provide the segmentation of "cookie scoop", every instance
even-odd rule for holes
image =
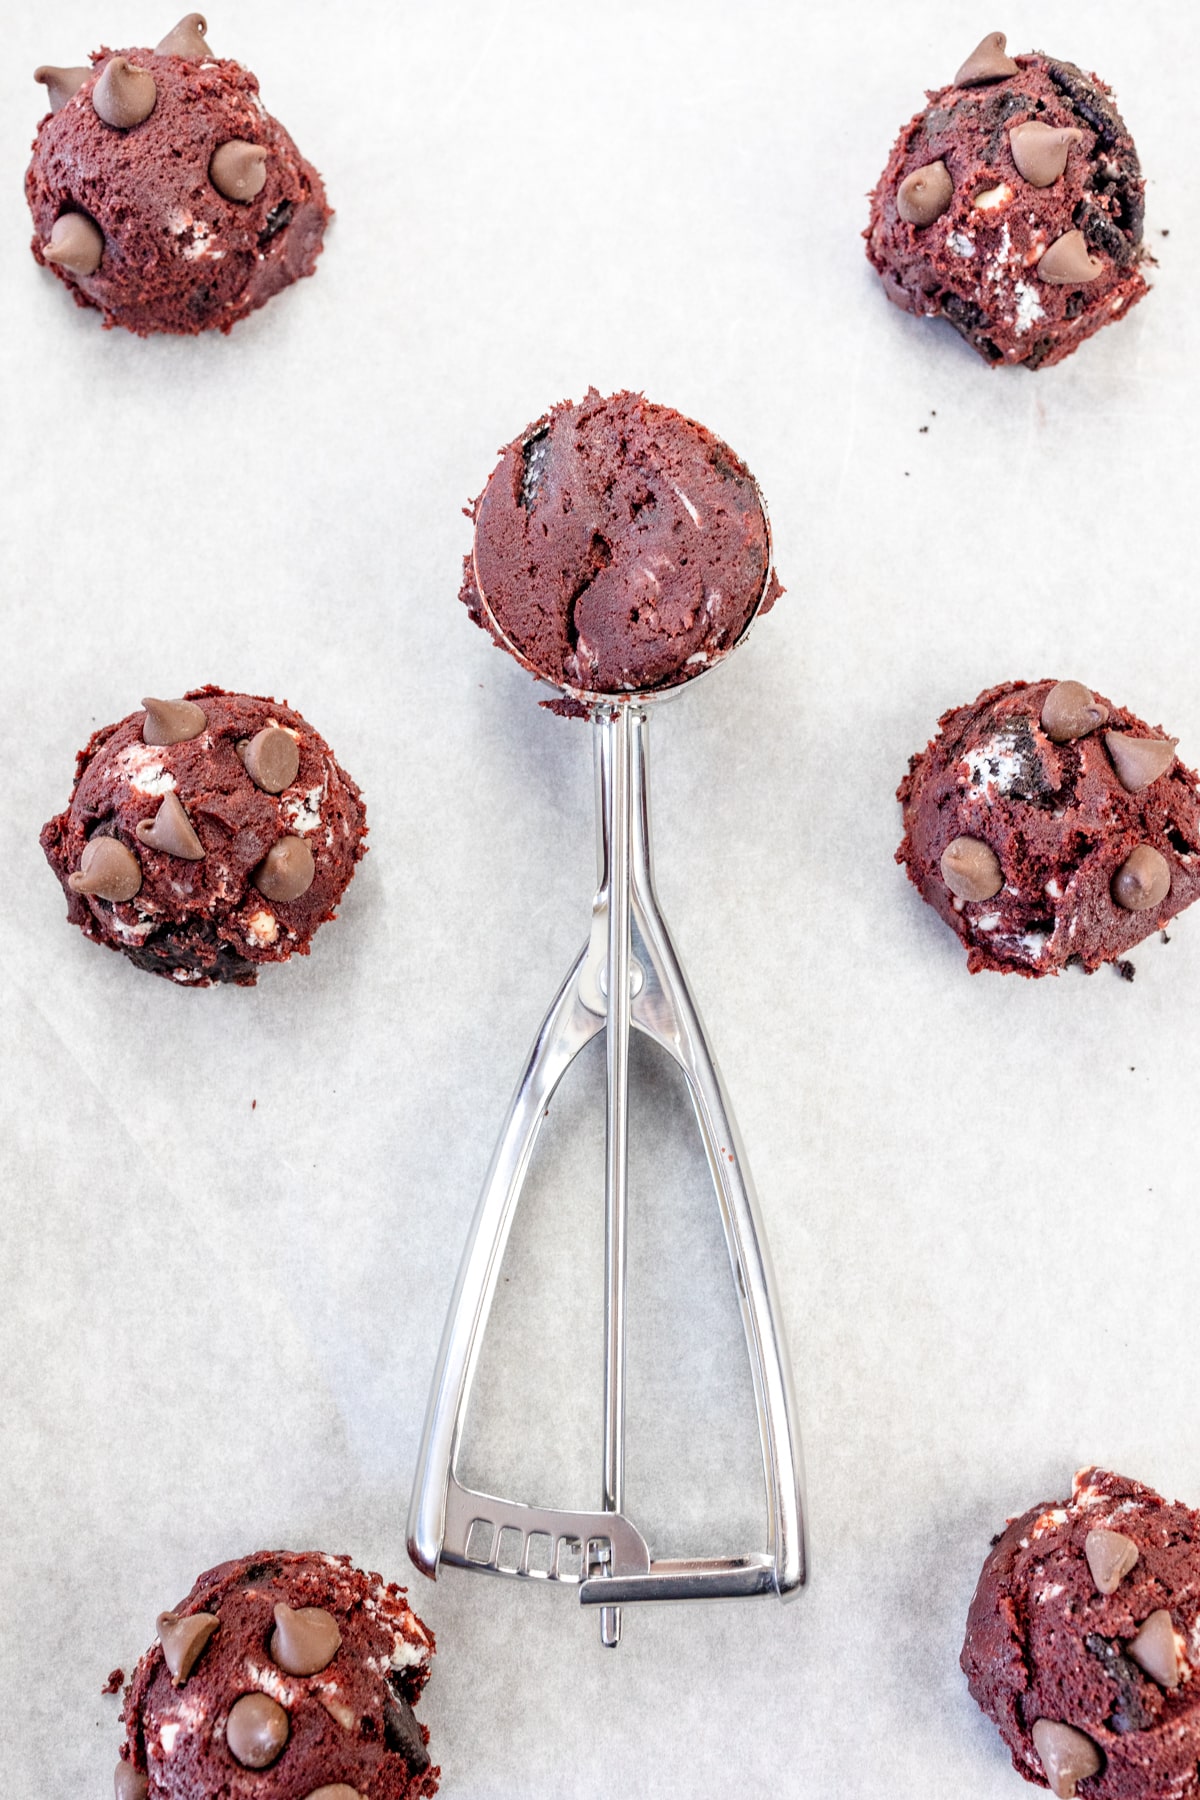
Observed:
[[[504,1125],[469,1234],[433,1380],[409,1513],[408,1547],[416,1566],[433,1579],[443,1564],[577,1585],[581,1603],[599,1608],[601,1643],[619,1646],[623,1606],[644,1600],[794,1595],[806,1580],[807,1560],[800,1446],[781,1316],[750,1174],[726,1093],[655,891],[650,834],[648,739],[650,710],[722,661],[778,595],[765,508],[745,465],[704,427],[629,393],[604,400],[592,389],[582,405],[556,407],[508,447],[474,511],[475,536],[461,596],[476,620],[524,666],[559,689],[557,710],[592,720],[600,867],[590,934],[544,1019]],[[765,1546],[700,1560],[657,1557],[625,1508],[625,1335],[630,1031],[636,1027],[675,1060],[688,1087],[714,1185],[740,1304],[755,1393],[768,1516]],[[465,1487],[455,1468],[462,1427],[503,1249],[551,1096],[572,1062],[602,1032],[606,1056],[603,1484],[596,1511],[536,1507]]]

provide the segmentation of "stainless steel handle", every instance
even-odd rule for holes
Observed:
[[[771,1265],[746,1158],[723,1082],[658,902],[654,880],[648,797],[648,719],[642,703],[629,701],[600,708],[594,721],[601,867],[590,939],[555,997],[517,1088],[473,1221],[447,1321],[428,1407],[409,1517],[409,1553],[422,1572],[435,1577],[439,1559],[503,1574],[576,1582],[582,1602],[601,1606],[603,1642],[620,1641],[619,1605],[640,1599],[728,1597],[773,1592],[785,1599],[803,1586],[807,1571],[802,1463],[791,1378]],[[628,1031],[631,1024],[664,1049],[684,1073],[717,1195],[752,1369],[768,1511],[767,1550],[721,1559],[655,1561],[623,1510],[625,1235],[627,1144]],[[605,1409],[603,1512],[594,1514],[536,1509],[467,1490],[456,1480],[455,1465],[473,1372],[515,1206],[549,1100],[576,1054],[607,1026]],[[531,1567],[530,1542],[544,1536],[555,1545],[548,1569]],[[505,1556],[500,1547],[505,1530],[522,1540],[521,1554]],[[471,1533],[478,1525],[488,1544],[472,1549]],[[578,1559],[563,1553],[571,1543],[581,1547]]]

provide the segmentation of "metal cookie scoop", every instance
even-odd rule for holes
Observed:
[[[621,1635],[621,1606],[633,1601],[793,1594],[807,1579],[803,1476],[791,1376],[770,1260],[740,1133],[655,891],[648,796],[649,705],[679,689],[615,696],[563,688],[592,714],[598,824],[599,877],[589,937],[545,1016],[517,1087],[472,1222],[448,1315],[429,1399],[408,1521],[408,1553],[421,1572],[435,1579],[440,1562],[491,1573],[576,1584],[583,1604],[600,1606],[602,1643],[616,1647]],[[751,1363],[767,1499],[766,1547],[717,1558],[656,1560],[642,1534],[624,1512],[624,1472],[628,1055],[631,1024],[669,1054],[685,1077],[716,1191]],[[595,1512],[541,1508],[472,1491],[459,1482],[455,1470],[469,1394],[511,1224],[550,1099],[576,1056],[603,1030],[607,1054],[603,1507]],[[520,662],[532,667],[494,619],[480,583],[479,592],[494,633]],[[767,594],[772,569],[769,553],[763,589],[738,642],[743,642]]]

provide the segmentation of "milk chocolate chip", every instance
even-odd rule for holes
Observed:
[[[1018,173],[1032,186],[1042,188],[1051,186],[1065,171],[1070,144],[1082,141],[1083,134],[1079,129],[1054,127],[1039,121],[1029,121],[1013,127],[1010,132],[1010,147]]]
[[[317,1698],[324,1709],[335,1722],[348,1732],[357,1732],[359,1725],[359,1715],[354,1709],[328,1692],[318,1691]]]
[[[49,239],[43,247],[43,258],[83,278],[95,273],[102,259],[104,246],[103,234],[95,223],[83,213],[69,212],[61,215],[55,222]]]
[[[109,126],[119,129],[128,129],[143,122],[154,109],[157,96],[156,85],[150,73],[131,64],[122,56],[113,56],[106,64],[92,92],[92,104],[99,118]]]
[[[1111,890],[1115,903],[1125,910],[1140,912],[1157,907],[1166,897],[1171,887],[1171,871],[1166,859],[1149,844],[1140,844],[1134,849],[1113,878]]]
[[[148,1793],[148,1777],[135,1771],[129,1762],[122,1761],[117,1764],[114,1776],[114,1786],[115,1800],[146,1800]]]
[[[269,1651],[273,1661],[288,1673],[299,1676],[310,1676],[329,1666],[341,1644],[341,1634],[335,1619],[328,1611],[315,1607],[294,1610],[284,1603],[277,1603],[274,1609],[276,1628],[270,1640]]]
[[[253,199],[266,184],[266,163],[269,152],[264,147],[241,140],[230,140],[223,144],[214,152],[209,165],[209,179],[218,192],[231,201],[245,203]]]
[[[156,53],[162,55],[175,55],[191,60],[210,58],[212,53],[205,39],[207,24],[205,17],[198,11],[184,16],[179,22],[156,47]]]
[[[1075,229],[1062,235],[1046,249],[1036,266],[1036,272],[1040,279],[1052,285],[1086,285],[1103,273],[1105,265],[1102,260],[1091,255],[1082,231]]]
[[[1110,731],[1105,733],[1105,743],[1121,784],[1128,791],[1137,793],[1151,784],[1169,769],[1175,760],[1175,739],[1136,738],[1127,734]]]
[[[163,854],[189,861],[203,860],[205,852],[182,804],[175,793],[169,791],[164,797],[153,820],[142,820],[136,827],[136,835],[140,843]]]
[[[1041,726],[1053,742],[1063,743],[1088,735],[1108,718],[1107,708],[1096,701],[1090,691],[1080,683],[1072,681],[1062,681],[1050,689],[1044,702],[1040,718]]]
[[[185,700],[163,700],[143,697],[142,704],[146,711],[142,732],[143,742],[153,746],[168,746],[181,742],[193,740],[203,734],[207,726],[207,718],[200,706]]]
[[[91,839],[84,848],[78,870],[69,876],[68,884],[73,892],[90,895],[116,903],[128,901],[136,895],[142,884],[142,870],[137,858],[119,839],[106,836]]]
[[[1006,35],[995,30],[984,37],[955,74],[953,86],[974,86],[1005,78],[1019,72],[1019,65],[1006,54]]]
[[[219,1619],[214,1615],[203,1613],[181,1616],[172,1611],[167,1611],[159,1615],[156,1626],[165,1661],[175,1686],[182,1686],[190,1675],[202,1651],[218,1627]]]
[[[900,217],[915,228],[929,225],[947,210],[953,197],[953,182],[944,162],[939,160],[912,171],[902,182],[897,192],[896,204]]]
[[[257,787],[268,793],[277,794],[285,790],[295,780],[299,766],[299,750],[295,739],[289,731],[269,725],[261,730],[239,750],[248,773]]]
[[[95,72],[91,67],[78,66],[62,67],[51,65],[41,65],[34,72],[35,81],[46,86],[51,112],[57,114]]]
[[[1078,1782],[1095,1774],[1101,1769],[1103,1760],[1097,1746],[1082,1732],[1064,1723],[1041,1719],[1031,1727],[1034,1743],[1052,1792],[1060,1800],[1075,1800]]]
[[[315,876],[315,864],[311,848],[304,839],[292,836],[277,840],[253,876],[255,887],[268,899],[279,902],[294,900],[304,894],[311,885]]]
[[[1085,1555],[1096,1588],[1103,1596],[1112,1594],[1137,1563],[1139,1555],[1137,1545],[1125,1534],[1106,1529],[1094,1529],[1088,1532],[1085,1542]]]
[[[1149,1616],[1133,1639],[1124,1647],[1128,1656],[1154,1680],[1168,1689],[1173,1689],[1179,1685],[1181,1671],[1177,1640],[1169,1611],[1164,1608],[1156,1611]]]
[[[1000,864],[993,850],[983,841],[967,836],[960,836],[951,841],[942,853],[940,867],[946,884],[957,897],[966,901],[981,901],[993,897],[1004,885]]]
[[[275,1761],[287,1742],[290,1731],[289,1717],[284,1708],[268,1695],[260,1692],[250,1692],[242,1696],[231,1706],[226,1725],[226,1742],[231,1753],[242,1766],[254,1769],[265,1768]]]

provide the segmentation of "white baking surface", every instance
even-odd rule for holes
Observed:
[[[942,710],[1009,676],[1079,678],[1169,729],[1200,762],[1197,441],[1200,365],[1194,104],[1200,13],[1165,1],[1010,4],[1006,15],[946,3],[402,5],[213,0],[210,43],[260,72],[265,99],[324,173],[337,216],[318,272],[222,339],[142,341],[103,329],[30,259],[20,176],[40,108],[32,67],[161,36],[174,14],[144,0],[10,9],[0,83],[0,590],[4,596],[3,1225],[0,1231],[0,1749],[12,1800],[108,1795],[120,1704],[99,1691],[208,1564],[267,1545],[340,1549],[402,1581],[441,1645],[422,1710],[449,1796],[775,1796],[1011,1800],[1023,1790],[956,1668],[965,1612],[991,1532],[1095,1459],[1198,1504],[1195,1141],[1200,918],[1135,951],[1136,977],[968,978],[961,948],[897,870],[895,785]],[[594,850],[589,733],[538,710],[532,684],[473,628],[455,598],[468,527],[459,510],[527,419],[588,385],[636,387],[705,421],[749,460],[769,498],[785,598],[731,665],[654,719],[654,797],[661,893],[740,1112],[783,1293],[811,1486],[812,1586],[794,1602],[630,1610],[616,1655],[569,1593],[408,1569],[403,1528],[426,1390],[463,1239],[500,1119],[537,1022],[588,925]],[[75,752],[96,726],[203,680],[289,699],[325,734],[368,797],[372,851],[310,958],[266,971],[258,990],[184,992],[70,931],[36,832],[67,801]],[[865,199],[900,124],[994,25],[1112,80],[1147,169],[1153,297],[1058,369],[990,372],[952,333],[889,308],[861,252]],[[635,1045],[628,1510],[667,1553],[748,1548],[763,1536],[750,1387],[715,1207],[676,1081]],[[464,1460],[468,1477],[552,1505],[599,1500],[603,1058],[595,1053],[555,1106],[505,1267]]]

